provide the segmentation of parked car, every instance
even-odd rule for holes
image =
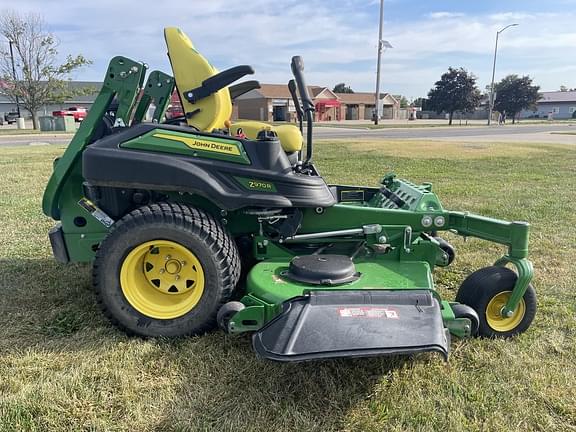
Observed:
[[[16,123],[19,116],[17,112],[6,112],[4,115],[4,121],[9,124]]]
[[[52,116],[56,117],[73,116],[76,122],[80,122],[86,118],[88,111],[86,108],[80,107],[70,107],[65,110],[52,111]]]
[[[181,105],[180,104],[176,105],[175,104],[173,105],[169,105],[166,110],[165,115],[167,120],[168,120],[184,116],[184,113]]]

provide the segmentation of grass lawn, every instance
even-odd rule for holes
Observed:
[[[466,144],[426,142],[357,142],[331,141],[317,145],[317,163],[329,182],[375,184],[388,170],[415,181],[432,181],[446,208],[461,209],[510,220],[528,220],[532,223],[531,250],[540,310],[530,330],[514,340],[453,340],[450,361],[445,364],[438,355],[426,354],[408,358],[357,359],[286,365],[255,359],[248,336],[230,337],[220,332],[175,341],[131,339],[111,326],[99,311],[90,284],[89,265],[58,265],[51,257],[47,233],[53,222],[41,214],[41,197],[55,157],[62,153],[62,147],[0,148],[0,245],[0,431],[68,431],[91,430],[130,431],[172,430],[211,431],[576,431],[576,259],[576,152],[574,147],[526,144]],[[448,236],[458,249],[455,264],[434,274],[442,295],[452,299],[461,281],[472,271],[492,263],[501,253],[501,247],[477,240]]]

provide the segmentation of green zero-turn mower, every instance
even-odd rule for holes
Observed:
[[[301,125],[274,126],[256,122],[230,123],[233,99],[260,86],[256,80],[230,84],[253,71],[249,66],[240,66],[218,73],[179,29],[167,28],[164,32],[174,76],[157,71],[150,72],[145,83],[147,66],[124,57],[112,58],[102,88],[89,113],[61,158],[57,159],[43,198],[43,212],[59,222],[49,233],[54,255],[60,262],[93,262],[93,283],[100,306],[113,323],[130,334],[169,337],[200,334],[218,325],[227,333],[251,332],[254,349],[260,357],[282,361],[369,356],[437,351],[447,358],[451,336],[511,337],[528,329],[536,313],[536,294],[530,283],[534,271],[527,257],[529,226],[526,222],[509,222],[444,209],[429,183],[417,185],[388,174],[377,187],[327,185],[313,163],[312,129],[314,107],[304,80],[302,59],[294,56],[291,66],[295,79],[287,84]],[[452,264],[455,249],[437,234],[444,230],[505,245],[508,251],[491,266],[476,271],[463,281],[454,302],[443,300],[433,286],[433,268]],[[185,115],[164,122],[164,113],[176,86]],[[306,123],[306,146],[303,150],[302,121]],[[152,121],[143,122],[146,112],[152,112]]]

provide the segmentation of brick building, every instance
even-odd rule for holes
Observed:
[[[287,85],[271,84],[261,84],[261,88],[253,90],[237,98],[235,102],[235,112],[238,118],[265,121],[295,121],[296,115],[293,102],[290,94]],[[371,120],[374,110],[374,93],[355,93],[351,94],[335,93],[326,87],[318,86],[308,86],[309,92],[315,106],[315,121],[364,120]],[[389,94],[381,94],[382,107],[381,112],[381,118],[388,119],[394,119],[398,118],[400,107],[399,101]]]

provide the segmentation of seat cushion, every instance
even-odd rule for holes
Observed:
[[[283,150],[287,153],[291,153],[299,151],[302,149],[303,140],[301,132],[296,126],[291,124],[281,125],[272,125],[267,123],[255,121],[241,121],[235,122],[230,126],[230,132],[233,136],[238,134],[238,129],[241,129],[248,139],[256,140],[259,131],[267,129],[272,130],[276,132],[281,143]]]

